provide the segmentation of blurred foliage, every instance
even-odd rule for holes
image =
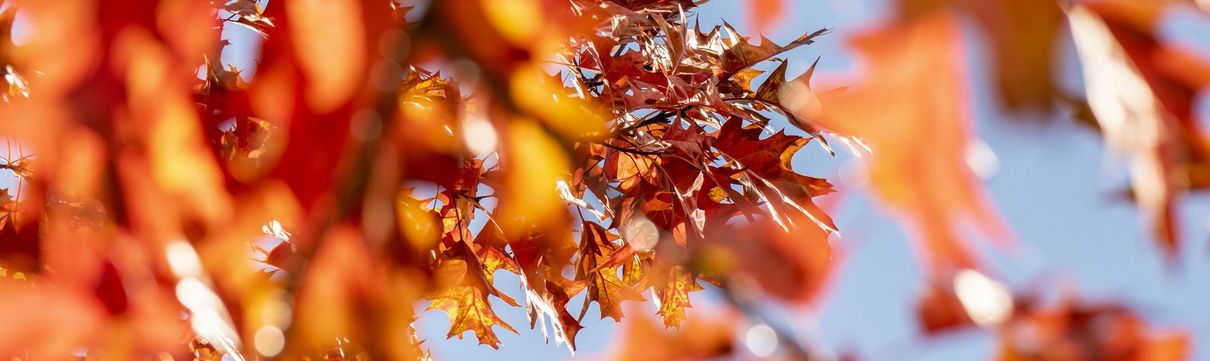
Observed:
[[[624,323],[617,359],[712,358],[736,354],[732,332],[743,323],[769,328],[787,359],[816,358],[761,308],[758,299],[810,306],[830,280],[836,265],[831,239],[839,231],[826,211],[833,184],[793,169],[791,159],[808,145],[834,153],[834,142],[867,159],[871,192],[913,230],[931,281],[920,302],[921,325],[929,334],[978,324],[1000,334],[1002,360],[1173,360],[1186,358],[1187,340],[1158,333],[1125,307],[1067,301],[1054,307],[1008,291],[969,250],[961,225],[971,220],[984,235],[1008,245],[1012,238],[966,160],[973,140],[960,17],[972,17],[987,38],[1004,109],[1053,111],[1073,98],[1053,86],[1053,45],[1068,24],[1086,72],[1087,108],[1109,143],[1129,155],[1134,198],[1155,223],[1156,237],[1172,254],[1178,251],[1172,203],[1184,192],[1210,184],[1207,148],[1190,108],[1196,92],[1210,83],[1210,62],[1157,37],[1156,22],[1166,8],[1200,11],[1180,1],[900,1],[894,18],[849,40],[867,70],[862,78],[822,92],[810,83],[816,67],[792,77],[782,53],[812,44],[829,30],[810,31],[784,44],[744,35],[728,23],[703,30],[693,13],[704,1],[684,0],[295,0],[0,0],[0,128],[9,149],[0,166],[16,178],[0,195],[0,347],[0,356],[21,359],[245,359],[362,360],[430,358],[413,327],[417,304],[449,314],[449,338],[472,334],[481,344],[499,348],[498,332],[518,330],[496,314],[497,307],[524,307],[531,325],[575,352],[576,335],[593,302],[601,317]],[[221,61],[229,43],[223,29],[249,29],[260,38],[255,73]],[[749,19],[758,32],[793,16],[781,0],[751,1]],[[700,320],[687,312],[691,293],[709,288],[722,294],[729,307]],[[524,292],[520,300],[497,287],[498,272],[517,274]],[[654,302],[661,326],[627,303]]]

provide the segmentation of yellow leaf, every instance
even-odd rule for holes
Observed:
[[[609,240],[609,235],[603,227],[595,223],[584,222],[581,240],[581,257],[577,265],[576,280],[588,280],[587,291],[587,301],[598,302],[601,318],[610,317],[617,321],[621,321],[623,314],[621,305],[622,301],[645,301],[641,294],[622,281],[618,275],[618,265],[607,267],[602,267],[620,247]],[[582,317],[587,308],[580,311]]]
[[[483,267],[483,271],[486,283],[490,285],[494,284],[494,275],[497,270],[505,270],[517,274],[522,274],[516,262],[501,250],[497,248],[488,246],[484,246],[476,253]]]
[[[423,209],[419,201],[406,194],[401,194],[397,197],[396,208],[396,214],[398,225],[404,237],[416,250],[424,250],[431,249],[440,239],[441,233],[433,212]]]
[[[711,188],[708,194],[709,198],[716,203],[720,203],[727,199],[727,191],[720,187],[716,186]]]
[[[685,308],[691,307],[689,296],[689,292],[703,289],[696,283],[695,276],[687,272],[683,266],[675,266],[670,270],[670,274],[668,280],[661,293],[661,300],[658,314],[663,317],[664,323],[666,327],[678,327],[685,319]]]
[[[559,179],[568,172],[569,162],[566,152],[553,138],[532,121],[520,120],[512,123],[508,128],[506,162],[506,201],[500,201],[503,224],[511,230],[523,230],[532,225],[556,219],[566,211],[562,200],[558,193],[556,185]]]
[[[517,46],[526,46],[531,45],[534,39],[540,35],[544,22],[543,12],[536,0],[482,0],[483,9],[489,23],[499,31],[504,37]]]
[[[562,137],[575,140],[594,139],[602,137],[606,134],[605,121],[602,116],[589,109],[582,100],[561,95],[566,91],[560,86],[556,86],[537,65],[521,67],[515,71],[510,82],[513,101],[525,111],[537,117]]]
[[[222,219],[230,210],[229,198],[224,197],[222,174],[217,163],[203,139],[201,122],[188,93],[179,90],[171,80],[175,74],[174,63],[168,49],[158,45],[145,33],[133,32],[122,39],[124,44],[131,47],[125,80],[130,98],[130,113],[147,133],[142,134],[147,144],[152,178],[161,189],[179,200],[182,208],[191,210],[208,220]]]
[[[498,349],[500,342],[492,327],[499,326],[514,333],[518,333],[515,329],[498,317],[492,309],[485,292],[477,287],[467,286],[460,286],[447,289],[436,296],[428,309],[445,311],[449,315],[451,327],[447,337],[451,338],[455,336],[461,339],[466,331],[472,331],[481,343]]]

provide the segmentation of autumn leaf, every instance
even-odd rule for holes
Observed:
[[[544,323],[546,318],[550,320],[556,343],[565,343],[574,355],[576,348],[576,335],[583,327],[576,318],[567,311],[567,304],[570,298],[565,286],[551,281],[545,281],[545,287],[537,289],[527,283],[526,287],[530,287],[527,291],[526,299],[528,315],[531,321],[531,328],[533,328],[535,321]],[[543,336],[547,338],[545,324],[543,324]]]
[[[427,309],[446,311],[450,320],[450,330],[446,337],[461,337],[467,331],[473,332],[480,343],[495,348],[499,348],[499,340],[492,327],[499,326],[514,333],[518,332],[497,316],[487,298],[489,293],[488,287],[494,287],[475,280],[483,275],[467,274],[471,272],[483,272],[471,270],[472,265],[462,260],[449,260],[442,263],[439,270],[439,284],[441,288],[432,298],[432,302]]]
[[[263,15],[264,11],[256,0],[222,0],[226,2],[223,7],[226,11],[239,16],[232,23],[242,26],[255,32],[263,37],[267,37],[266,28],[270,28],[275,26],[272,20]]]
[[[502,205],[501,213],[506,214],[501,218],[506,231],[514,233],[528,225],[558,219],[556,214],[564,211],[561,199],[557,191],[556,184],[569,168],[567,156],[560,150],[560,145],[554,137],[529,120],[522,120],[515,123],[510,129],[506,140],[507,150],[506,160],[510,166],[516,167],[508,176],[502,199],[510,203]]]
[[[754,187],[764,194],[765,200],[787,211],[805,215],[819,227],[833,233],[838,229],[830,217],[814,204],[812,197],[825,195],[833,191],[832,186],[826,180],[802,175],[791,169],[791,164],[794,154],[808,143],[810,139],[778,132],[766,138],[761,138],[763,131],[761,127],[753,126],[745,128],[739,119],[729,119],[720,130],[715,147],[738,165],[752,178]]]
[[[653,178],[657,175],[655,165],[659,161],[656,157],[644,154],[637,154],[624,151],[614,151],[606,159],[605,170],[611,178],[617,179],[621,182],[619,188],[623,190],[628,190],[635,187],[639,183]]]
[[[1087,99],[1108,145],[1131,156],[1131,194],[1152,223],[1152,233],[1171,258],[1179,249],[1177,222],[1174,211],[1176,201],[1190,188],[1206,188],[1210,165],[1210,149],[1206,145],[1201,128],[1192,111],[1194,100],[1200,88],[1206,86],[1201,70],[1210,69],[1210,60],[1191,55],[1187,50],[1161,43],[1157,38],[1158,26],[1163,9],[1173,4],[1162,2],[1146,2],[1101,1],[1078,6],[1070,11],[1072,33],[1084,67]],[[1093,73],[1114,75],[1089,77]]]
[[[550,330],[557,344],[566,344],[571,352],[575,351],[576,335],[583,327],[579,322],[567,309],[567,304],[572,296],[582,291],[587,286],[583,280],[568,280],[562,274],[561,270],[568,266],[575,247],[575,242],[562,243],[563,237],[559,237],[555,241],[535,232],[514,240],[509,244],[522,275],[522,286],[525,291],[525,306],[531,329],[536,329],[541,322],[542,333],[548,342],[551,337],[545,324],[550,321]]]
[[[689,296],[690,292],[703,289],[696,281],[696,276],[681,266],[674,266],[668,270],[665,283],[655,288],[656,294],[659,299],[659,309],[657,314],[661,316],[665,327],[679,327],[686,319],[686,308],[691,307]]]
[[[62,285],[53,284],[39,285],[30,285],[5,279],[0,281],[0,294],[6,295],[0,301],[0,314],[13,325],[0,332],[0,355],[19,355],[27,352],[50,356],[68,357],[74,350],[74,345],[95,337],[95,331],[105,326],[104,308],[85,295]]]
[[[576,278],[588,281],[586,302],[597,302],[602,318],[609,317],[620,323],[623,316],[622,307],[622,301],[645,301],[644,297],[624,282],[618,277],[619,265],[609,266],[606,262],[617,253],[622,252],[617,244],[612,241],[613,237],[600,225],[590,222],[583,222],[582,230],[580,258],[576,270]],[[588,308],[584,307],[581,312],[581,319]]]
[[[1057,57],[1054,51],[1064,20],[1063,11],[1055,1],[1043,0],[1007,1],[996,0],[992,1],[969,1],[964,3],[986,31],[992,50],[989,59],[995,67],[996,85],[1000,92],[1000,102],[1011,110],[1039,109],[1050,110],[1057,93],[1055,82],[1056,75],[1052,70]]]
[[[730,75],[789,50],[802,46],[813,44],[816,38],[827,33],[829,29],[821,29],[810,33],[806,33],[784,45],[779,45],[761,35],[760,44],[750,43],[748,37],[742,36],[730,25],[724,26],[733,42],[724,52],[721,65],[723,72],[729,77]]]
[[[985,33],[1003,102],[1014,109],[1053,102],[1052,51],[1064,5],[1050,1],[900,0],[892,22],[854,41],[866,75],[846,90],[815,92],[811,83],[819,59],[796,77],[787,52],[818,41],[826,29],[775,42],[761,34],[743,34],[728,23],[701,28],[700,0],[448,0],[444,1],[82,0],[0,1],[0,119],[0,133],[9,149],[0,165],[14,179],[0,190],[0,318],[14,326],[0,331],[0,357],[139,359],[428,360],[416,328],[415,306],[426,299],[451,320],[447,338],[473,333],[480,343],[500,348],[499,328],[518,333],[497,314],[502,306],[524,308],[531,328],[575,351],[583,317],[592,303],[624,329],[613,352],[618,359],[656,360],[736,357],[739,321],[768,323],[780,343],[798,340],[764,317],[764,297],[797,305],[814,303],[836,271],[835,225],[820,197],[836,191],[822,175],[808,176],[792,161],[812,140],[831,153],[830,140],[846,142],[870,161],[870,184],[883,204],[907,219],[928,261],[931,283],[918,306],[926,329],[978,324],[1000,336],[1002,359],[1176,360],[1188,357],[1191,335],[1159,332],[1125,307],[1068,303],[1052,308],[1009,299],[1007,288],[978,272],[957,225],[972,219],[988,236],[1004,235],[965,159],[971,138],[965,70],[957,11]],[[1175,203],[1187,191],[1210,187],[1210,157],[1191,105],[1210,78],[1206,59],[1157,36],[1156,24],[1178,1],[1097,0],[1071,4],[1072,29],[1086,70],[1090,100],[1109,96],[1137,119],[1112,119],[1104,102],[1089,101],[1111,146],[1131,142],[1134,196],[1175,253]],[[795,2],[762,0],[747,4],[750,27],[769,31]],[[727,296],[728,306],[689,312],[701,280]],[[975,312],[961,279],[993,291],[994,318]],[[663,327],[624,305],[648,293]],[[520,275],[521,301],[496,286],[501,271]],[[1090,53],[1111,58],[1106,72],[1089,52],[1088,19],[1101,36]],[[235,27],[254,31],[253,41],[230,35]]]
[[[754,24],[753,26],[756,32],[760,33],[771,29],[784,15],[785,8],[786,4],[784,0],[757,0],[752,2],[748,7],[750,24]]]
[[[5,189],[2,194],[6,199],[3,205],[3,210],[0,214],[0,265],[7,269],[27,272],[36,271],[41,261],[41,253],[38,223],[31,223],[38,215],[30,211],[37,211],[32,209],[21,210],[18,203],[12,200]]]
[[[806,215],[791,216],[786,228],[765,216],[745,223],[729,224],[728,219],[735,215],[723,213],[712,213],[707,220],[706,236],[700,247],[695,263],[704,273],[718,277],[725,284],[736,280],[751,281],[770,296],[787,301],[805,304],[815,301],[816,297],[833,274],[836,261],[828,238],[830,233],[811,222]]]
[[[998,215],[989,205],[985,192],[963,159],[972,140],[965,85],[959,56],[963,54],[956,21],[950,12],[940,11],[930,15],[874,30],[853,39],[852,45],[861,55],[868,76],[842,93],[820,94],[824,110],[819,122],[827,128],[863,139],[873,151],[870,157],[870,186],[880,199],[906,220],[919,243],[927,265],[934,272],[974,267],[976,262],[963,243],[957,225],[964,220],[971,220],[986,234],[998,239],[1007,238],[1007,232]]]
[[[954,289],[952,284],[940,278],[932,280],[924,289],[918,299],[916,309],[917,321],[926,333],[933,334],[974,325],[974,322],[965,310]]]
[[[0,100],[7,102],[22,97],[29,97],[28,82],[8,59],[16,48],[12,36],[17,12],[15,7],[10,6],[0,11]]]
[[[988,65],[993,69],[996,88],[999,92],[997,99],[1006,110],[1017,111],[1037,110],[1050,111],[1059,95],[1056,86],[1056,74],[1052,71],[1058,58],[1054,51],[1065,19],[1060,3],[1046,0],[999,0],[977,1],[953,0],[896,0],[900,21],[910,22],[933,14],[939,10],[972,17],[980,31],[971,35],[983,37],[988,47]]]
[[[494,326],[499,326],[514,333],[518,333],[515,329],[498,317],[487,300],[487,296],[481,289],[469,286],[458,286],[439,293],[427,309],[444,311],[449,315],[451,327],[447,336],[461,338],[464,333],[468,331],[473,332],[480,343],[498,349],[500,342],[493,329]]]
[[[361,81],[365,65],[365,29],[360,3],[350,0],[337,0],[326,2],[309,2],[285,3],[286,15],[291,19],[287,24],[291,41],[301,68],[312,85],[305,89],[305,101],[318,115],[331,112],[354,96]]]
[[[189,342],[189,347],[194,355],[194,361],[221,361],[223,357],[223,353],[208,342],[200,338],[195,338]]]
[[[619,333],[617,347],[612,349],[610,356],[611,360],[650,361],[674,359],[710,359],[730,355],[736,348],[732,331],[738,321],[737,316],[725,310],[710,311],[710,316],[690,319],[677,329],[662,328],[648,316],[642,314],[628,317]]]
[[[1002,328],[999,335],[1000,345],[996,361],[1081,359],[1172,361],[1189,359],[1190,346],[1188,336],[1179,330],[1159,330],[1152,327],[1133,311],[1121,305],[1084,303],[1073,299],[1066,299],[1056,306],[1045,306],[1034,300],[1025,300],[1021,311],[1007,324]]]
[[[699,4],[694,0],[619,0],[614,2],[632,10],[640,10],[652,7],[669,6],[679,6],[684,9],[690,9],[695,7]]]
[[[486,284],[490,285],[494,284],[494,276],[496,271],[503,270],[516,274],[521,274],[519,267],[514,259],[502,250],[489,245],[480,245],[480,250],[476,253],[482,266]]]

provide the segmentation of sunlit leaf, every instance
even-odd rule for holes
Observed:
[[[609,266],[606,262],[615,254],[621,252],[619,246],[612,241],[611,237],[604,228],[595,223],[585,222],[582,227],[581,248],[581,256],[576,269],[576,278],[588,280],[587,296],[586,300],[598,303],[602,318],[609,317],[620,322],[623,316],[622,307],[622,301],[641,301],[645,300],[642,295],[621,280],[618,275],[619,265]]]

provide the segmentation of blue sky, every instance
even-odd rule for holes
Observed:
[[[1206,240],[1210,198],[1192,195],[1182,204],[1183,248],[1179,265],[1168,267],[1146,232],[1133,205],[1114,197],[1126,184],[1121,168],[1106,167],[1104,144],[1095,133],[1058,114],[1048,121],[1012,117],[999,113],[984,57],[985,46],[972,30],[965,38],[969,50],[968,69],[972,70],[973,112],[977,133],[994,150],[999,166],[995,175],[985,180],[990,195],[1021,241],[1009,252],[985,250],[996,274],[1018,290],[1034,283],[1075,288],[1084,300],[1117,300],[1132,306],[1157,325],[1181,327],[1194,332],[1195,359],[1210,359],[1210,353],[1195,347],[1210,344],[1210,267]],[[832,157],[810,146],[795,159],[794,166],[801,173],[833,179],[843,189],[849,189],[835,215],[844,238],[834,241],[843,251],[843,263],[825,298],[812,308],[788,308],[770,304],[805,341],[839,350],[853,349],[872,360],[958,360],[987,359],[993,351],[994,339],[990,333],[976,330],[933,340],[922,340],[915,323],[914,304],[923,278],[904,231],[893,219],[872,206],[862,191],[848,188],[842,176],[860,162],[845,154]],[[822,56],[817,76],[844,75],[858,70],[844,44],[845,37],[887,15],[890,8],[881,0],[790,0],[786,17],[768,36],[781,43],[824,26],[835,29],[816,44],[788,52],[791,76],[802,72],[818,56]],[[442,311],[424,312],[417,326],[437,358],[446,360],[497,359],[559,360],[571,357],[566,348],[544,343],[539,331],[529,330],[523,310],[498,303],[500,316],[520,331],[518,336],[497,328],[502,344],[500,351],[476,344],[475,338],[445,340],[448,320]],[[618,329],[612,320],[598,321],[595,306],[589,312],[579,336],[577,358],[596,358],[609,349]],[[1210,23],[1193,15],[1178,14],[1166,22],[1164,34],[1210,57]],[[744,30],[744,0],[714,0],[698,11],[703,25],[717,24],[722,17]],[[1068,38],[1060,46],[1060,83],[1077,92],[1080,88],[1079,68]],[[234,46],[223,59],[248,69],[247,58],[253,51],[250,31],[231,30]],[[505,292],[521,297],[517,277],[501,273],[498,283]],[[693,299],[697,311],[719,304],[709,292],[699,292]],[[1210,114],[1205,94],[1198,105],[1202,120]],[[653,304],[638,309],[654,314]]]

